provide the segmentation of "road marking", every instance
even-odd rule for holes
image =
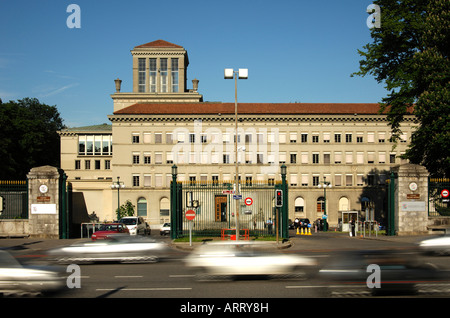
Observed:
[[[143,278],[143,276],[121,276],[117,275],[119,276],[113,276],[116,278]]]
[[[185,274],[187,275],[169,275],[170,278],[178,278],[191,277],[195,277],[195,275],[191,275]]]
[[[165,291],[184,290],[192,290],[192,288],[123,288],[125,289],[120,289],[120,291]],[[104,289],[98,288],[100,289],[96,289],[96,291],[113,291],[118,290],[114,288],[108,289]]]

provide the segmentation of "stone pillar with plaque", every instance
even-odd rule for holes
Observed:
[[[48,238],[59,239],[59,186],[60,174],[57,168],[50,166],[43,166],[41,167],[32,168],[27,176],[28,178],[29,195],[28,199],[29,203],[29,233],[30,237]]]
[[[425,167],[413,164],[407,164],[398,166],[398,185],[396,188],[396,193],[397,213],[396,217],[397,231],[398,235],[414,235],[427,234],[428,216],[428,206],[427,202],[428,198],[428,178],[429,174]]]

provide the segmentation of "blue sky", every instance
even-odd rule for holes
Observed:
[[[313,1],[295,0],[268,1],[264,0],[191,1],[89,0],[14,0],[0,0],[0,98],[5,101],[34,97],[49,105],[56,105],[66,125],[70,127],[108,123],[107,115],[112,114],[113,104],[110,96],[114,91],[114,78],[122,79],[122,92],[130,92],[132,88],[132,59],[130,51],[134,46],[161,39],[183,46],[188,52],[190,63],[188,70],[188,88],[192,87],[192,79],[199,79],[199,91],[206,101],[234,102],[234,81],[223,79],[223,68],[249,68],[249,79],[238,81],[238,102],[309,102],[364,103],[379,102],[386,94],[385,88],[370,77],[350,77],[350,74],[358,70],[360,57],[356,51],[371,41],[366,10],[371,0],[317,0]],[[81,28],[67,28],[66,21],[71,13],[65,12],[72,2],[81,8]]]

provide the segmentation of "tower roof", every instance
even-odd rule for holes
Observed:
[[[183,48],[183,47],[166,41],[161,39],[154,41],[144,44],[134,47],[136,48]]]

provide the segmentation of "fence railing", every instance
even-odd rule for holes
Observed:
[[[445,190],[450,191],[450,178],[429,178],[428,189],[428,206],[429,216],[450,216],[450,196],[446,196]]]
[[[0,180],[0,219],[28,219],[28,182],[25,180]]]

